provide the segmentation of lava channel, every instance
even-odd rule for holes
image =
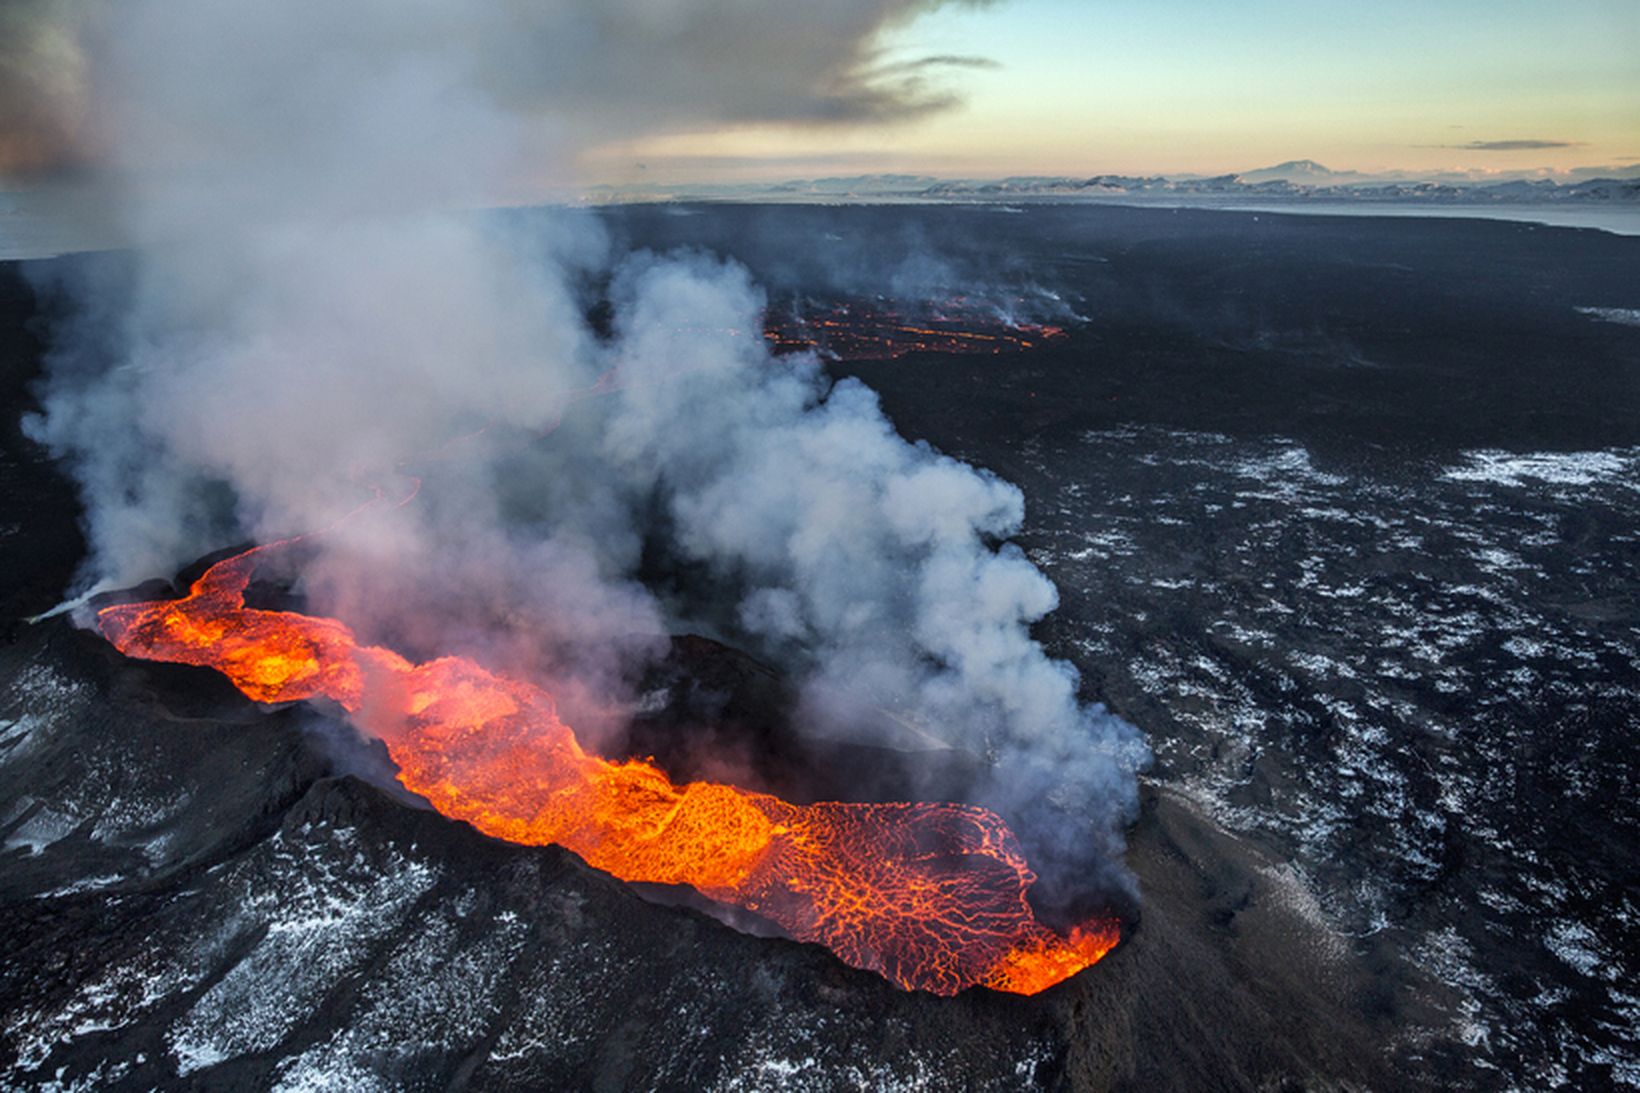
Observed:
[[[979,807],[944,803],[790,803],[774,796],[713,782],[675,783],[651,761],[613,762],[585,752],[543,688],[490,672],[467,658],[447,657],[417,664],[384,647],[359,644],[351,628],[334,619],[247,607],[244,596],[261,553],[281,544],[269,544],[217,562],[180,599],[113,605],[98,612],[100,630],[123,654],[142,659],[210,667],[224,674],[249,698],[267,704],[328,698],[346,709],[361,729],[382,738],[405,786],[446,815],[508,842],[566,847],[594,867],[626,881],[689,885],[712,900],[749,910],[777,924],[796,940],[823,944],[849,965],[876,972],[903,988],[950,995],[975,985],[1022,994],[1039,993],[1099,961],[1120,940],[1117,920],[1099,916],[1062,934],[1038,921],[1025,896],[1035,879],[1012,832],[998,815]]]

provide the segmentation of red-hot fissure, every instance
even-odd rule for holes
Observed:
[[[997,815],[979,807],[940,803],[795,805],[770,795],[705,781],[676,785],[650,761],[611,762],[583,751],[545,689],[492,673],[466,658],[448,657],[417,664],[383,647],[362,645],[339,620],[246,607],[244,596],[263,546],[212,565],[181,599],[117,605],[99,611],[101,630],[125,655],[215,668],[255,701],[270,703],[329,698],[383,739],[406,787],[426,798],[442,813],[508,842],[565,846],[599,869],[627,881],[690,885],[711,899],[760,913],[799,940],[822,943],[850,965],[878,972],[904,988],[949,995],[973,985],[1034,995],[1095,963],[1120,940],[1117,921],[1098,917],[1063,934],[1038,922],[1025,896],[1034,878],[1012,833]]]

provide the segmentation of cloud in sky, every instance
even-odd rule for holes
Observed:
[[[1474,141],[1458,146],[1469,150],[1482,151],[1519,151],[1567,148],[1580,146],[1585,142],[1547,139],[1515,139],[1509,140]]]
[[[981,57],[944,53],[910,60],[886,59],[881,35],[941,6],[981,7],[985,0],[784,0],[750,5],[734,0],[568,0],[546,3],[429,0],[406,7],[389,0],[291,0],[273,7],[296,10],[276,17],[248,4],[142,0],[6,0],[0,7],[0,174],[107,160],[111,145],[129,156],[133,142],[98,138],[136,124],[146,131],[144,166],[208,165],[274,149],[247,148],[240,107],[261,103],[265,119],[317,117],[384,57],[407,79],[426,56],[457,57],[469,92],[518,120],[517,142],[536,173],[596,144],[653,134],[756,124],[812,126],[867,124],[927,116],[960,102],[949,76],[991,64]],[[138,57],[156,57],[175,78],[148,78],[136,99],[109,93]],[[420,132],[413,111],[376,118],[371,132],[409,144],[439,135]],[[316,58],[307,84],[294,82],[269,59],[295,55]],[[196,92],[202,85],[235,89],[247,102],[220,103]],[[265,129],[308,140],[291,124]]]
[[[72,164],[77,158],[80,125],[88,95],[86,67],[77,40],[81,7],[72,0],[8,0],[0,6],[0,172],[36,170]]]
[[[993,70],[1002,67],[996,60],[984,56],[943,54],[925,57],[895,65],[884,71],[914,71],[945,67],[979,70]]]

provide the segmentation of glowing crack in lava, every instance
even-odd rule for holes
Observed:
[[[798,310],[769,310],[765,317],[764,337],[776,352],[815,350],[828,357],[843,361],[893,360],[915,352],[965,356],[1019,354],[1068,336],[1064,327],[1003,319],[983,302],[955,297],[929,303],[926,318],[914,319],[898,310],[894,302],[879,300],[840,301]]]
[[[340,620],[246,607],[245,594],[260,555],[279,543],[248,550],[211,566],[181,599],[110,606],[97,615],[104,636],[129,657],[215,668],[258,703],[332,699],[386,744],[403,784],[442,812],[494,837],[522,844],[558,844],[623,881],[689,885],[711,899],[750,910],[783,927],[794,939],[822,943],[850,965],[878,972],[901,987],[949,995],[973,985],[1024,994],[1040,992],[1099,961],[1120,940],[1117,921],[1100,917],[1062,934],[1038,922],[1025,896],[1034,878],[1011,831],[993,812],[966,805],[921,803],[795,805],[770,795],[703,781],[677,786],[651,761],[612,762],[584,752],[545,689],[489,672],[466,658],[446,657],[417,665],[386,648],[360,644]]]

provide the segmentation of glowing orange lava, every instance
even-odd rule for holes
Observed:
[[[849,964],[877,972],[904,988],[951,995],[974,984],[1027,995],[1041,991],[1098,962],[1120,939],[1115,919],[1097,918],[1063,935],[1037,921],[1025,895],[1034,878],[1011,831],[995,813],[974,806],[924,803],[795,805],[767,794],[704,781],[676,785],[651,761],[612,762],[587,753],[557,716],[551,695],[533,684],[496,675],[465,658],[448,657],[416,664],[385,648],[359,644],[350,628],[337,620],[246,607],[245,593],[260,554],[273,547],[260,547],[219,562],[197,580],[183,599],[111,606],[98,612],[101,631],[124,653],[134,657],[215,668],[256,702],[332,699],[385,743],[406,787],[428,799],[441,812],[509,842],[565,846],[599,869],[629,881],[689,885],[713,900],[750,910],[778,924],[797,940],[822,943]]]
[[[916,352],[955,355],[1003,355],[1023,352],[1068,336],[1064,327],[1003,320],[986,307],[959,297],[931,304],[934,316],[915,322],[885,303],[864,301],[840,303],[799,314],[770,311],[765,316],[764,338],[779,352],[813,349],[840,361],[891,360]]]

